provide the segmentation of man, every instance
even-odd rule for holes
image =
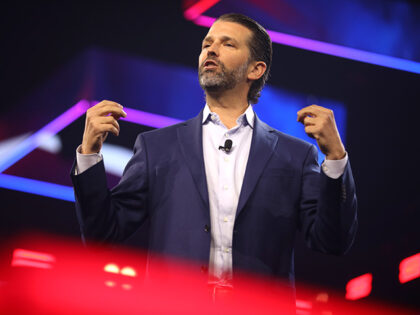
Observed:
[[[256,103],[270,70],[272,50],[270,38],[260,25],[246,16],[235,14],[222,15],[213,25],[203,41],[199,62],[199,82],[206,95],[206,106],[197,117],[183,123],[139,135],[134,146],[134,155],[127,165],[120,183],[109,192],[107,188],[105,173],[100,150],[108,132],[119,135],[118,119],[126,116],[122,106],[110,101],[103,101],[88,110],[82,145],[78,147],[77,162],[72,171],[78,217],[84,238],[104,241],[123,240],[130,236],[146,219],[150,220],[149,261],[153,261],[154,253],[191,259],[209,267],[209,275],[219,282],[230,281],[237,270],[245,270],[267,274],[276,278],[286,278],[293,285],[293,247],[296,230],[301,230],[309,247],[325,253],[341,254],[348,250],[354,238],[357,224],[355,188],[347,155],[337,130],[332,111],[315,105],[303,108],[296,116],[310,136],[315,138],[326,158],[320,171],[317,161],[317,152],[314,146],[273,129],[257,118],[250,103]]]

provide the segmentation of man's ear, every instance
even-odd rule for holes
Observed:
[[[267,68],[267,66],[265,62],[261,61],[253,61],[255,62],[251,62],[249,70],[248,77],[246,77],[250,80],[257,80],[262,77],[265,72]]]

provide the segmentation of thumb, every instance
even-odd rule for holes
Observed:
[[[108,135],[108,132],[104,132],[106,133],[103,133],[102,137],[102,141],[103,143],[106,139]]]

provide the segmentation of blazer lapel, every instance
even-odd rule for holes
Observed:
[[[251,146],[246,169],[240,195],[236,214],[236,218],[240,214],[254,189],[258,181],[270,158],[273,153],[278,140],[277,136],[273,132],[274,130],[264,123],[255,115],[254,131],[252,137]]]
[[[187,121],[181,127],[177,129],[178,140],[180,144],[181,150],[201,197],[205,205],[206,209],[209,209],[209,201],[203,154],[202,135],[202,110],[199,115],[194,118]]]

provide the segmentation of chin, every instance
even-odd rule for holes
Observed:
[[[209,78],[203,77],[201,78],[200,79],[200,85],[204,88],[216,88],[221,86],[221,81],[216,78]]]
[[[222,90],[222,86],[219,84],[200,83],[201,86],[204,91],[209,92],[217,92]]]
[[[208,86],[203,89],[208,93],[217,93],[222,91],[223,89],[219,86]]]

